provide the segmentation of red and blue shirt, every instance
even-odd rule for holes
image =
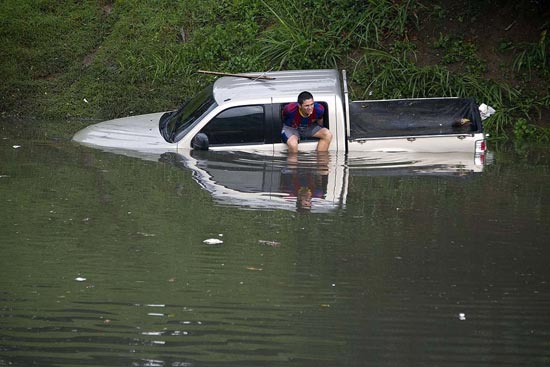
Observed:
[[[285,125],[295,128],[301,128],[308,127],[312,125],[319,119],[323,118],[324,112],[324,107],[321,103],[314,102],[314,109],[311,115],[307,117],[302,116],[299,111],[299,105],[297,102],[293,102],[286,105],[283,110],[283,121]]]

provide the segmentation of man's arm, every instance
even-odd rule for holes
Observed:
[[[291,103],[286,104],[283,109],[281,114],[282,120],[285,125],[291,126],[294,124],[292,124],[294,117],[293,108],[293,104]]]
[[[316,114],[318,117],[316,120],[317,124],[318,124],[323,127],[324,127],[324,117],[325,109],[323,105],[319,103],[320,104],[316,104],[315,109],[316,107]]]

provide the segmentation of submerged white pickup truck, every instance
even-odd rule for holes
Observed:
[[[281,140],[282,110],[286,104],[296,101],[298,94],[304,90],[312,93],[316,102],[322,103],[325,108],[324,124],[332,131],[333,139],[328,150],[342,152],[373,151],[400,152],[463,152],[483,155],[486,149],[485,135],[479,110],[474,100],[470,98],[437,98],[349,101],[345,70],[340,74],[336,69],[267,72],[262,74],[242,74],[220,77],[175,111],[128,117],[104,122],[87,127],[76,134],[73,139],[83,144],[100,148],[151,152],[178,151],[196,149],[277,152],[286,150],[287,146]],[[313,139],[308,141],[301,141],[299,147],[302,152],[316,149],[317,141]]]

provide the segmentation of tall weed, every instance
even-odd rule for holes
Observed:
[[[525,44],[515,47],[519,52],[514,61],[513,66],[515,72],[519,73],[525,70],[528,76],[528,80],[532,78],[534,72],[539,72],[542,78],[546,78],[550,77],[550,38],[547,30],[543,30],[540,35],[539,42],[534,44]]]
[[[406,51],[396,54],[382,50],[370,49],[365,49],[362,58],[355,62],[350,78],[352,83],[351,89],[354,97],[361,99],[421,98],[438,97],[473,97],[480,103],[485,102],[496,108],[497,112],[486,124],[489,130],[496,133],[503,133],[506,128],[514,123],[513,113],[516,109],[525,114],[528,108],[521,110],[519,106],[528,107],[529,103],[524,103],[511,108],[512,102],[517,102],[520,96],[518,91],[504,84],[482,79],[474,75],[468,74],[456,74],[441,66],[419,67],[412,62],[413,57]]]
[[[322,1],[308,1],[296,2],[292,1],[272,2],[262,1],[266,8],[274,18],[274,24],[263,32],[261,40],[262,44],[261,57],[269,64],[279,69],[322,68],[335,68],[342,63],[351,49],[363,45],[380,44],[381,40],[386,37],[403,33],[409,18],[407,10],[410,6],[410,1],[398,4],[392,1],[382,0],[365,2],[348,0]]]

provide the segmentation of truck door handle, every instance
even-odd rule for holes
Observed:
[[[414,142],[416,139],[417,138],[410,137],[406,139],[410,142]]]

